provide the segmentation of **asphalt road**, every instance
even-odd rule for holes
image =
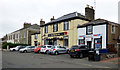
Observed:
[[[80,59],[78,58],[69,58],[71,57],[67,54],[53,55],[42,54],[28,53],[11,52],[10,52],[2,52],[2,67],[5,68],[118,68],[118,65],[117,64],[109,63],[98,62],[88,61],[87,58]]]

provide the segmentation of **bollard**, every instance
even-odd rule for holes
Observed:
[[[7,51],[9,51],[9,45],[7,45]]]

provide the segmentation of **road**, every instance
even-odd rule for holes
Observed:
[[[88,61],[87,58],[80,59],[78,58],[69,58],[71,57],[67,54],[53,55],[43,54],[27,53],[11,52],[2,52],[2,67],[5,68],[118,68],[118,65],[117,64],[109,63],[98,62]]]

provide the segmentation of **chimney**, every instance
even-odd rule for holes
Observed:
[[[94,15],[95,17],[95,10],[94,10],[92,5],[91,8],[88,4],[87,7],[85,9],[85,17],[90,20],[94,20],[95,19]]]
[[[32,23],[28,23],[24,22],[24,28],[26,28],[32,25],[30,24]]]
[[[49,20],[53,21],[54,20],[54,16]]]
[[[40,25],[44,25],[45,24],[45,20],[44,22],[42,18],[40,21]]]

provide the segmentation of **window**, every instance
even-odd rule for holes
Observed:
[[[57,32],[58,30],[58,24],[53,24],[53,32]]]
[[[69,29],[69,25],[68,21],[65,21],[64,24],[64,30],[68,30]]]
[[[35,39],[37,39],[37,34],[35,34]]]
[[[79,39],[78,41],[78,45],[84,45],[85,44],[85,40],[83,39]]]
[[[95,45],[94,46],[95,49],[99,49],[102,48],[102,38],[96,38],[94,41]]]
[[[115,33],[115,25],[111,25],[111,33]]]
[[[86,28],[87,32],[87,34],[92,34],[93,32],[93,27],[91,26],[87,26],[87,30]]]
[[[45,45],[48,45],[48,40],[45,39],[44,42]]]
[[[24,38],[26,38],[26,33],[24,33]]]
[[[45,26],[45,33],[48,33],[48,26]]]
[[[22,35],[21,33],[21,37],[22,39]]]

